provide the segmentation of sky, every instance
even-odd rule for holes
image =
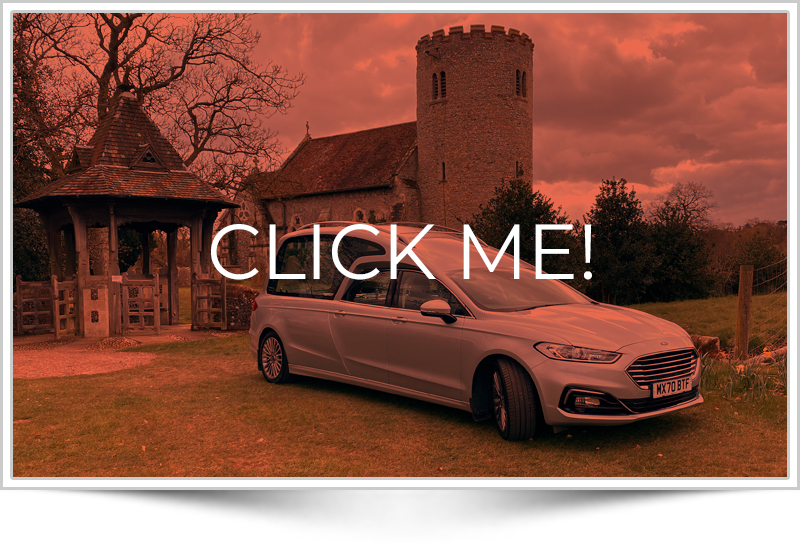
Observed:
[[[304,72],[306,81],[288,113],[271,117],[268,127],[278,131],[284,150],[292,151],[306,133],[306,121],[314,138],[416,120],[416,41],[434,30],[469,24],[500,25],[527,33],[535,44],[533,66],[534,158],[533,186],[563,208],[573,221],[589,211],[602,179],[625,178],[645,205],[678,182],[699,181],[712,191],[718,207],[711,219],[740,225],[751,219],[787,220],[787,14],[508,14],[389,14],[256,14],[252,21],[262,36],[255,52],[261,62],[271,61],[292,73]]]

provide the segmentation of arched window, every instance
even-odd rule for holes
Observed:
[[[522,79],[521,83],[522,89],[522,97],[527,97],[527,89],[526,76],[526,72],[522,72]]]
[[[441,98],[445,98],[446,96],[446,75],[444,71],[442,71],[441,73],[440,71],[441,92]]]
[[[515,92],[518,97],[520,94],[520,84],[521,86],[520,77],[520,71],[516,69],[516,87]]]
[[[432,77],[433,91],[433,96],[432,96],[434,100],[438,98],[438,82],[437,75],[435,72]]]

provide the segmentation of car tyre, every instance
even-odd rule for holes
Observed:
[[[258,361],[259,367],[264,377],[268,382],[278,384],[288,381],[289,373],[288,363],[284,348],[280,339],[275,332],[270,331],[262,335],[259,346]]]
[[[536,390],[530,377],[521,365],[509,359],[498,359],[493,370],[491,379],[492,393],[493,416],[500,435],[505,439],[511,441],[526,440],[534,437],[542,421]]]

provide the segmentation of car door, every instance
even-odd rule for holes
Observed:
[[[276,274],[306,274],[305,279],[270,279],[266,292],[279,298],[271,306],[275,311],[275,328],[283,342],[289,363],[306,367],[344,374],[346,370],[338,354],[329,330],[329,317],[337,303],[332,301],[342,279],[336,280],[331,273],[324,272],[319,280],[313,280],[312,260],[313,246],[311,236],[298,236],[284,242],[276,257]]]
[[[391,384],[429,394],[452,399],[461,399],[463,390],[460,364],[461,344],[465,316],[469,314],[453,295],[437,279],[428,279],[421,271],[399,271],[399,277],[392,297],[393,313],[386,335],[389,366],[389,380]],[[441,299],[451,304],[451,312],[457,317],[454,323],[445,323],[441,318],[421,316],[420,307],[423,303],[435,299]]]
[[[381,271],[378,275],[366,280],[353,280],[329,317],[330,330],[338,352],[349,375],[363,379],[385,383],[389,383],[386,333],[394,311],[388,307],[392,283],[388,271]]]

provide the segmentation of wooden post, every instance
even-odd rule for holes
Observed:
[[[214,218],[205,217],[202,222],[202,237],[201,268],[204,274],[210,277],[211,273],[211,247],[213,230]]]
[[[150,275],[150,242],[149,237],[151,233],[142,231],[143,232],[139,232],[142,245],[142,275]]]
[[[200,286],[195,283],[196,279],[202,275],[200,266],[201,242],[202,235],[201,228],[202,220],[198,217],[193,217],[191,223],[190,234],[191,258],[192,265],[191,270],[191,292],[192,314],[192,329],[197,329],[197,291]]]
[[[79,211],[74,207],[70,206],[68,209],[73,221],[75,236],[75,248],[77,256],[77,284],[76,309],[78,313],[78,322],[80,330],[80,336],[85,338],[84,307],[84,291],[89,273],[89,256],[87,236],[85,221]]]
[[[160,296],[159,275],[156,273],[153,280],[154,284],[154,288],[153,292],[154,298],[153,300],[154,304],[154,326],[155,334],[160,334],[161,321],[160,318]]]
[[[227,330],[227,318],[226,295],[226,278],[223,276],[220,283],[221,291],[221,330]]]
[[[128,278],[127,272],[122,275],[123,282],[120,286],[121,304],[121,330],[120,334],[123,334],[129,330],[130,319],[129,308],[129,287],[127,286]]]
[[[169,305],[168,303],[169,315],[169,325],[177,325],[179,322],[179,294],[178,277],[177,254],[177,243],[178,232],[177,228],[167,233],[168,281]]]
[[[64,231],[65,249],[65,265],[64,276],[66,279],[75,275],[76,253],[75,232],[74,227],[69,227]]]
[[[196,283],[197,275],[193,272],[191,275],[191,329],[196,331],[197,327],[197,296],[196,287],[198,286]]]
[[[202,235],[201,228],[202,220],[198,217],[194,217],[191,222],[190,233],[191,261],[192,266],[191,269],[192,273],[201,276],[201,270],[200,266],[201,262],[201,243]]]
[[[109,312],[109,326],[111,334],[122,334],[121,319],[121,310],[120,287],[119,283],[114,281],[113,278],[120,275],[118,251],[118,229],[114,206],[114,203],[109,203],[108,243],[109,249],[107,274],[109,278],[108,288]]]
[[[53,310],[52,317],[54,328],[54,336],[57,341],[60,337],[60,320],[59,316],[60,312],[59,305],[59,297],[58,280],[55,274],[51,276],[52,300],[52,308]]]
[[[59,278],[63,278],[62,268],[61,231],[49,216],[44,216],[40,214],[45,224],[47,233],[50,267],[51,275],[55,275]]]
[[[753,265],[740,265],[739,290],[737,308],[737,316],[735,340],[735,358],[742,360],[748,358],[749,346],[749,330],[751,307],[753,275],[754,269]]]
[[[17,334],[22,334],[23,330],[23,301],[22,280],[21,275],[17,275],[15,281],[16,279],[16,301],[17,309],[15,317],[17,322],[16,327]]]

